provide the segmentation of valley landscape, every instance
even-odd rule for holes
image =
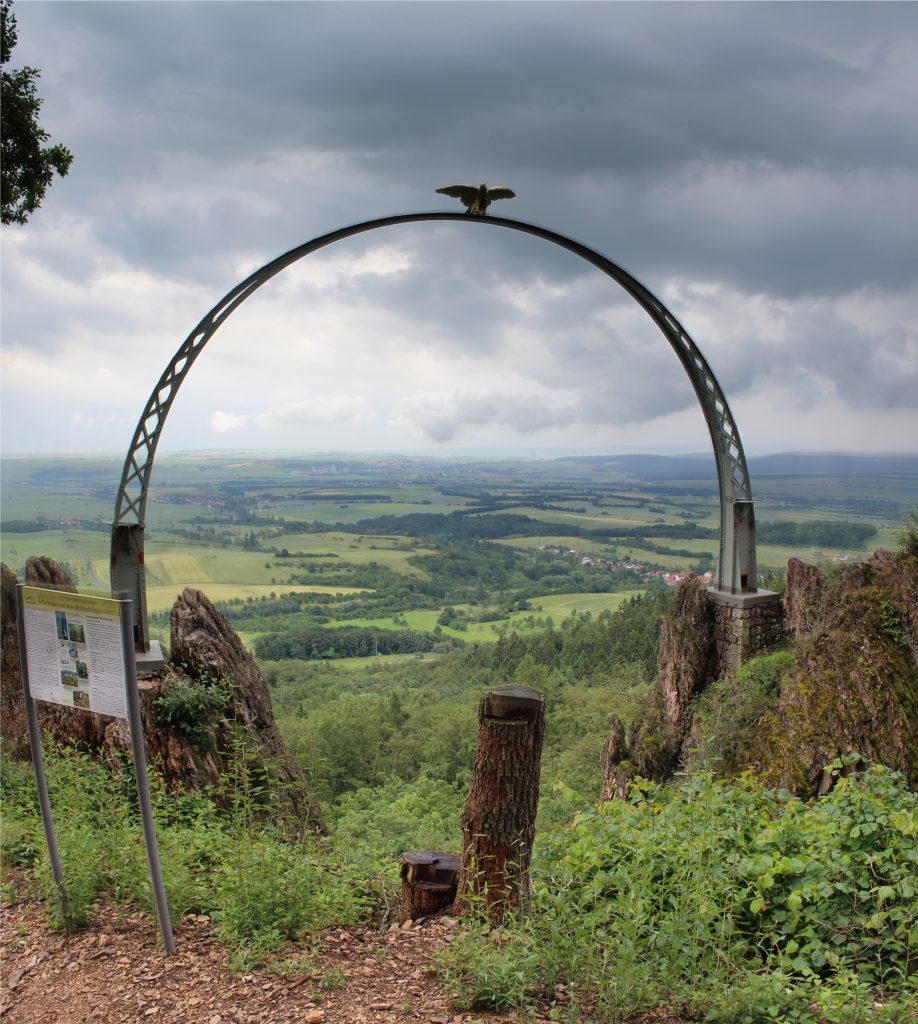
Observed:
[[[373,701],[344,709],[349,691],[392,701],[408,686],[429,690],[422,717],[446,711],[454,685],[428,684],[442,654],[485,646],[511,647],[525,637],[583,628],[620,608],[653,624],[685,575],[709,573],[716,567],[719,509],[712,459],[700,456],[621,455],[534,459],[439,458],[420,455],[296,454],[240,451],[165,455],[159,459],[151,493],[145,559],[151,633],[169,647],[169,610],[185,586],[203,591],[226,616],[267,673],[282,728],[297,753],[304,757],[321,796],[336,797],[358,785],[383,782],[390,768],[385,759],[345,781],[334,760],[343,727],[364,738],[381,728]],[[828,569],[864,558],[876,548],[896,549],[909,511],[918,505],[918,458],[784,455],[751,460],[757,507],[759,586],[779,589],[791,556]],[[22,579],[29,556],[47,556],[59,563],[82,591],[107,592],[111,512],[120,468],[117,459],[99,457],[4,458],[2,501],[2,559]],[[607,715],[655,677],[656,636],[652,633],[619,659],[624,680],[608,688],[601,679],[587,680],[597,704],[587,734],[575,786],[598,796],[597,760]],[[447,779],[455,783],[462,758],[456,758]],[[472,704],[481,686],[464,686]],[[412,722],[409,735],[432,728]]]
[[[365,989],[349,973],[362,954],[349,948],[359,921],[393,927],[398,858],[405,850],[462,848],[460,818],[475,755],[475,709],[482,693],[496,684],[531,687],[545,696],[546,722],[533,876],[539,910],[497,934],[493,954],[466,931],[424,931],[409,953],[423,975],[433,954],[451,997],[428,987],[423,1005],[468,1019],[626,1019],[672,999],[684,1018],[772,1002],[778,1021],[816,1000],[820,1008],[799,1019],[824,1020],[833,999],[882,1000],[877,1020],[902,1020],[914,920],[901,847],[910,833],[885,824],[891,867],[861,894],[901,937],[842,954],[860,989],[813,988],[832,960],[825,944],[846,933],[842,918],[802,947],[803,918],[779,919],[758,895],[766,882],[740,881],[771,847],[811,876],[824,854],[796,847],[785,794],[769,812],[782,834],[749,847],[734,834],[749,809],[727,779],[748,762],[777,777],[771,753],[755,739],[794,690],[794,653],[767,653],[705,691],[694,707],[694,751],[684,747],[687,727],[657,733],[654,696],[670,671],[660,653],[660,634],[680,627],[669,606],[715,567],[720,508],[711,460],[702,456],[619,455],[539,459],[240,452],[161,455],[148,506],[146,564],[151,630],[166,649],[181,644],[146,719],[169,788],[176,786],[174,752],[187,744],[191,760],[220,758],[220,775],[179,784],[198,808],[189,819],[163,790],[159,805],[178,937],[207,920],[238,971],[303,972],[304,1020],[355,1021],[347,1006],[390,1007],[392,1020],[418,1019],[410,999],[398,1011],[388,999],[395,977]],[[750,461],[757,504],[759,587],[784,591],[789,558],[830,581],[882,549],[901,550],[918,504],[918,458],[786,455]],[[3,459],[2,559],[21,580],[34,559],[52,559],[82,592],[106,592],[110,514],[120,466],[112,457],[24,457]],[[52,745],[49,766],[69,875],[86,901],[79,913],[92,929],[93,895],[123,890],[128,912],[147,900],[107,852],[139,841],[115,780],[79,753]],[[760,984],[738,960],[716,968],[701,934],[683,934],[682,917],[703,890],[729,915],[740,935],[777,927],[781,933]],[[281,785],[247,735],[234,666],[261,674],[294,774]],[[5,759],[7,896],[25,893],[19,872],[33,863],[38,826],[21,770]],[[642,819],[657,819],[673,903],[642,920],[641,904],[588,903],[614,870],[659,894],[659,878],[644,865]],[[195,668],[185,588],[203,592],[215,607],[208,634],[230,630],[257,659],[258,669],[242,668],[242,646],[219,678]],[[652,735],[693,771],[687,788],[638,781],[621,819],[601,802],[612,780],[661,771],[659,755],[647,756]],[[894,658],[911,629],[914,599],[896,597],[882,560],[881,617]],[[581,972],[608,940],[611,913],[620,954],[623,922],[642,931],[631,962],[601,968],[598,988]],[[885,801],[890,823],[915,803],[898,776],[883,774],[849,798]],[[297,939],[339,926],[342,960],[298,959]],[[325,839],[289,837],[283,787],[328,833]],[[887,678],[906,715],[911,684],[886,657],[851,677]],[[815,757],[831,762],[833,721],[796,704],[795,721],[828,732]],[[685,984],[663,978],[643,944],[673,930],[665,960]],[[564,893],[573,944],[567,954],[547,936]],[[902,727],[892,720],[875,747],[909,771],[908,740],[883,746]],[[721,892],[704,864],[711,843],[733,882]],[[700,806],[708,818],[693,846],[675,838]],[[610,721],[631,730],[631,749],[610,747]],[[779,906],[793,906],[802,883],[790,870]],[[849,833],[819,824],[836,856]],[[502,979],[506,956],[531,965]],[[167,1018],[185,1021],[177,993]],[[632,851],[614,869],[612,848]],[[813,896],[813,914],[825,915],[826,901]],[[213,849],[203,876],[197,852]],[[835,813],[821,800],[807,814]],[[754,805],[774,798],[756,788]],[[292,795],[303,784],[307,803]]]
[[[916,4],[352,3],[2,3],[2,454],[0,458],[0,1018],[18,1024],[918,1024],[918,183],[914,146],[918,13]],[[138,675],[118,672],[131,627],[107,601],[113,580],[133,597]],[[143,732],[152,809],[134,783]],[[166,898],[152,878],[155,830]]]

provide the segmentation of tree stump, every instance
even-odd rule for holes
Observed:
[[[406,852],[401,855],[401,874],[402,884],[399,923],[441,913],[454,902],[457,891],[457,879],[460,863],[459,855],[440,851],[421,851],[417,852]]]
[[[508,911],[520,905],[526,896],[539,793],[540,759],[544,733],[544,697],[531,687],[513,685],[494,688],[483,696],[480,703],[477,748],[470,788],[460,819],[463,835],[463,848],[457,896],[457,911],[463,912],[480,899],[491,922],[500,923]]]

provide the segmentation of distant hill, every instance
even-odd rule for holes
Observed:
[[[751,477],[843,477],[892,476],[918,479],[918,456],[883,456],[807,453],[784,453],[748,459]],[[563,457],[557,461],[591,465],[647,481],[716,481],[716,470],[712,456],[707,454],[672,456],[644,454],[604,455]]]

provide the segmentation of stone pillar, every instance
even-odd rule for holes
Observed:
[[[785,641],[783,608],[780,594],[769,591],[759,590],[750,594],[729,594],[712,588],[707,591],[715,611],[714,632],[714,679],[733,673],[752,657],[774,649]]]

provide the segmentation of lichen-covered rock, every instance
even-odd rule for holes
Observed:
[[[824,766],[843,754],[858,753],[902,772],[913,787],[918,787],[918,653],[915,642],[915,626],[918,619],[918,562],[903,555],[877,552],[869,561],[846,567],[822,581],[818,590],[810,593],[809,630],[793,648],[794,663],[782,682],[775,710],[765,718],[746,759],[768,783],[808,795],[818,791]]]
[[[788,788],[803,796],[815,795],[824,783],[823,768],[841,755],[856,753],[903,772],[911,785],[918,788],[918,558],[879,550],[867,561],[844,566],[829,575],[794,558],[789,562],[784,614],[792,661],[753,736],[740,738],[729,762],[738,770],[753,768],[767,784]],[[697,761],[689,753],[705,743],[703,723],[693,720],[693,700],[720,674],[729,685],[733,674],[718,672],[717,621],[706,593],[696,580],[683,583],[663,623],[657,683],[632,724],[626,750],[613,736],[604,749],[602,768],[605,791],[621,796],[635,773],[659,781]],[[774,649],[770,641],[762,649]]]
[[[703,583],[691,576],[681,584],[662,622],[657,683],[631,723],[628,742],[624,743],[624,731],[618,719],[610,720],[610,734],[602,750],[603,799],[624,798],[635,775],[658,780],[668,778],[678,765],[685,739],[691,725],[690,703],[710,680],[716,664],[714,609]]]
[[[787,564],[786,588],[784,599],[785,626],[788,636],[795,641],[800,640],[813,629],[815,622],[821,614],[826,574],[815,566],[809,565],[796,558],[791,558]]]
[[[171,662],[186,676],[202,686],[225,685],[230,692],[232,715],[236,724],[241,726],[254,751],[269,769],[279,793],[301,819],[313,826],[324,830],[322,814],[310,791],[304,775],[287,749],[275,722],[268,687],[254,659],[245,648],[226,617],[216,609],[202,592],[186,588],[177,600],[171,612]]]
[[[601,754],[602,789],[601,800],[625,799],[631,780],[634,776],[633,767],[628,759],[628,746],[624,725],[617,716],[611,715],[609,719],[609,734],[603,744]]]
[[[33,586],[57,589],[73,593],[77,592],[76,588],[69,574],[56,561],[44,556],[28,557],[25,568],[25,582]]]
[[[714,660],[714,610],[704,585],[698,577],[690,577],[682,582],[662,623],[658,667],[658,690],[670,729],[677,733],[683,728],[686,710],[693,697],[702,690],[711,677]]]

